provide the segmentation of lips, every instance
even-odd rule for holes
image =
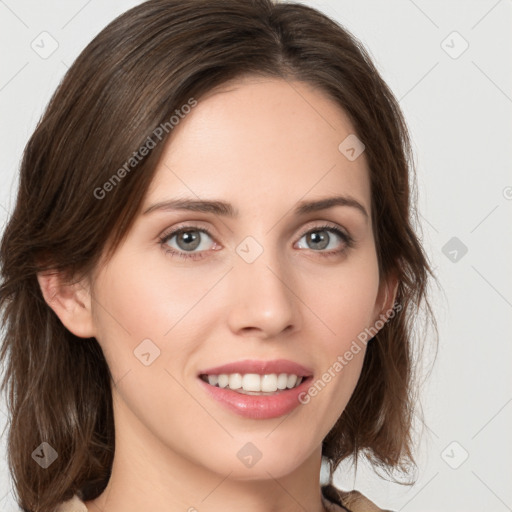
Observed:
[[[302,403],[299,398],[308,388],[313,377],[313,371],[303,365],[287,360],[281,359],[270,361],[244,360],[201,370],[198,374],[198,381],[200,386],[208,396],[228,410],[242,417],[261,420],[279,417],[290,413]],[[233,390],[228,387],[222,388],[215,385],[216,377],[225,379],[229,375],[233,377],[236,373],[238,378],[242,375],[252,381],[258,380],[258,375],[263,376],[261,382],[269,376],[273,379],[278,375],[291,378],[292,382],[297,377],[297,386],[290,388],[278,389],[274,392],[248,394],[245,390],[242,394],[239,389]],[[208,383],[214,375],[214,385]]]

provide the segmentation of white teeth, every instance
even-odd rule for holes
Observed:
[[[229,380],[229,376],[225,374],[222,374],[218,376],[218,386],[222,388],[224,388],[228,386]]]
[[[242,386],[243,390],[248,391],[252,391],[257,392],[261,391],[261,377],[257,374],[245,374],[242,378]]]
[[[234,390],[242,388],[242,375],[238,373],[234,374],[229,375],[229,388]]]
[[[294,387],[297,381],[297,376],[292,374],[288,376],[287,385],[288,388],[290,388]]]
[[[261,376],[261,391],[266,392],[272,392],[277,391],[277,375],[275,374],[271,374],[269,375],[265,375]]]
[[[210,385],[216,386],[222,388],[227,388],[241,392],[264,393],[273,393],[280,390],[290,389],[296,387],[303,381],[303,377],[299,377],[294,374],[289,374],[283,373],[279,374],[269,374],[261,375],[252,373],[246,374],[235,373],[233,374],[207,375],[207,380]]]
[[[286,389],[287,385],[288,378],[287,374],[282,374],[284,373],[280,374],[279,375],[277,379],[277,388],[282,390],[285,389]]]

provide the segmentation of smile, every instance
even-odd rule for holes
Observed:
[[[204,374],[199,377],[204,381],[207,382],[212,386],[235,391],[242,394],[256,394],[260,395],[270,393],[275,393],[287,389],[293,389],[301,384],[303,377],[292,374],[288,374],[284,373],[276,374],[275,373],[262,375],[251,373],[244,374],[236,373],[231,374],[209,375]]]

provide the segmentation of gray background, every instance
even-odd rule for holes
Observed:
[[[416,158],[423,240],[443,289],[432,296],[439,325],[439,352],[431,376],[422,388],[426,426],[418,452],[419,469],[415,486],[408,487],[382,480],[362,464],[356,478],[346,464],[340,470],[335,481],[340,487],[360,489],[382,507],[400,511],[512,511],[512,490],[510,479],[512,405],[511,364],[512,273],[505,268],[512,255],[511,221],[512,187],[510,152],[512,137],[512,0],[453,1],[399,0],[385,1],[303,1],[339,21],[366,45],[382,75],[399,100],[411,130]],[[0,0],[0,99],[1,113],[0,220],[3,224],[13,206],[17,182],[17,172],[22,150],[58,82],[82,49],[114,17],[140,2],[124,0],[80,0],[56,1]],[[5,460],[5,438],[0,439],[0,510],[17,510],[10,492],[11,484]],[[0,429],[6,425],[5,403],[0,402]],[[59,45],[51,55],[45,55],[54,45]]]

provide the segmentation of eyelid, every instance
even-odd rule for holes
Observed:
[[[317,230],[330,228],[341,231],[347,238],[351,238],[351,236],[347,229],[338,224],[331,221],[318,220],[316,221],[309,221],[307,226],[301,231],[300,238],[307,234],[311,231],[316,229]]]
[[[204,232],[213,238],[212,230],[210,225],[201,225],[204,224],[209,224],[202,221],[194,220],[184,221],[177,224],[170,228],[165,229],[162,234],[158,236],[160,240],[171,235],[181,231],[192,230],[196,230]]]

